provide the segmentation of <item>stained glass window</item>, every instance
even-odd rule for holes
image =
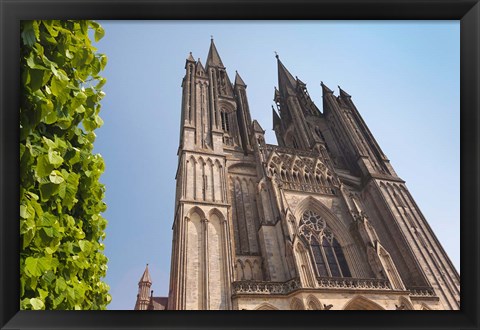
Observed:
[[[313,211],[308,210],[303,214],[299,230],[300,234],[309,245],[312,259],[313,259],[318,276],[323,277],[352,277],[342,249],[340,245],[329,228],[327,226],[325,220]]]

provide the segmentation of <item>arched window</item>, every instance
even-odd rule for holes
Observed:
[[[226,132],[228,132],[230,131],[230,127],[229,120],[227,112],[223,109],[222,108],[221,115],[221,120],[222,130]]]
[[[342,249],[340,245],[329,228],[327,226],[325,220],[313,211],[307,210],[303,215],[299,231],[302,238],[307,242],[310,247],[310,251],[316,270],[318,276],[323,277],[352,277]]]

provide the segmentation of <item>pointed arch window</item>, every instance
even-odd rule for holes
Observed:
[[[313,211],[307,210],[302,216],[301,224],[299,228],[300,235],[303,240],[307,242],[310,248],[311,257],[316,269],[317,275],[321,277],[352,277],[341,246],[331,231],[326,224],[325,220]]]
[[[226,132],[230,132],[230,127],[229,120],[227,112],[223,109],[222,108],[221,115],[221,120],[222,130]]]

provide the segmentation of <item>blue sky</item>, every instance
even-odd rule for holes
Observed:
[[[276,50],[288,70],[306,83],[310,95],[318,107],[322,108],[320,80],[338,94],[337,84],[349,93],[377,141],[399,175],[403,179],[457,269],[460,263],[459,242],[459,186],[460,49],[460,27],[458,21],[404,21],[400,22],[334,21],[100,21],[106,33],[97,45],[99,52],[106,54],[109,60],[103,76],[107,78],[101,114],[105,124],[98,130],[94,151],[105,157],[106,169],[100,180],[105,184],[108,209],[104,214],[108,221],[105,253],[109,259],[106,281],[111,287],[112,302],[107,309],[133,309],[138,288],[137,284],[148,262],[156,296],[168,296],[171,243],[181,104],[181,85],[186,57],[190,51],[205,64],[211,34],[231,80],[237,70],[245,81],[252,119],[257,119],[266,131],[267,143],[277,144],[272,128],[271,108],[274,88],[277,84]]]

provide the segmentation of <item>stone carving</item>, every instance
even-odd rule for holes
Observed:
[[[409,296],[412,297],[437,297],[433,288],[429,287],[410,287],[412,288],[408,288],[408,289],[410,292]]]
[[[318,285],[320,288],[343,289],[358,289],[381,290],[391,290],[391,286],[388,280],[382,279],[370,279],[348,278],[319,277],[317,279]]]
[[[287,294],[293,291],[301,288],[300,278],[295,278],[286,282],[271,282],[249,281],[239,281],[233,282],[233,294],[263,294],[267,295],[278,294]]]

